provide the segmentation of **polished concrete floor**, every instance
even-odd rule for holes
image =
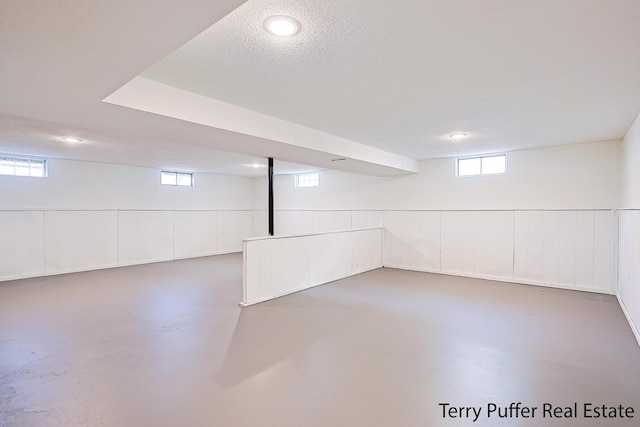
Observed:
[[[0,426],[227,426],[479,426],[640,426],[640,349],[614,297],[585,293],[396,270],[381,269],[248,308],[240,308],[242,258],[238,255],[222,256],[0,283]],[[586,419],[581,412],[584,403],[635,408],[634,419]],[[514,401],[539,408],[533,419],[487,417],[487,405],[507,406]],[[444,417],[441,403],[483,409],[478,419]],[[571,408],[576,402],[580,413],[561,419],[543,418],[543,404]]]

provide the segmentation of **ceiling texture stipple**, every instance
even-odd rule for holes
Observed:
[[[2,2],[0,12],[6,25],[0,26],[0,93],[0,152],[254,176],[264,172],[247,166],[270,155],[283,160],[281,173],[327,168],[381,175],[414,171],[414,160],[621,139],[640,110],[640,2],[636,0],[543,0],[532,2],[505,0],[355,0],[349,1],[327,0],[191,0],[162,2],[161,6],[154,0],[124,1],[69,0],[52,7],[43,2]],[[156,83],[165,94],[185,91],[219,103],[218,127],[184,115],[178,117],[125,104],[102,102],[140,77]],[[301,32],[289,38],[271,36],[264,28],[264,21],[274,15],[291,16],[301,23]],[[248,134],[237,117],[247,117],[258,113],[261,125]],[[74,134],[87,142],[73,146],[52,143],[52,139]],[[457,142],[448,136],[457,131],[469,136]],[[153,93],[141,102],[153,105]],[[269,139],[280,132],[288,138]],[[241,106],[246,113],[230,114]],[[405,165],[388,168],[388,162]]]
[[[640,2],[628,1],[577,0],[540,2],[423,0],[389,1],[353,0],[345,3],[332,0],[285,1],[251,0],[142,74],[147,78],[402,155],[418,159],[464,154],[470,150],[491,151],[617,139],[622,137],[640,109],[640,49],[636,48],[640,40]],[[301,22],[303,30],[290,40],[273,39],[262,27],[263,21],[273,14],[291,15]],[[474,135],[467,146],[445,144],[453,130],[464,130]]]

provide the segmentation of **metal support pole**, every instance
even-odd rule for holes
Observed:
[[[269,235],[272,236],[274,235],[274,208],[273,185],[273,158],[269,157],[268,160],[268,211],[269,231]]]

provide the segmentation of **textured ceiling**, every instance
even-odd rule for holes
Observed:
[[[249,176],[264,176],[264,169],[250,166],[257,163],[266,163],[264,152],[258,154],[248,147],[256,141],[238,135],[167,118],[112,106],[101,102],[103,98],[216,22],[241,4],[244,0],[197,0],[163,1],[160,5],[157,0],[66,0],[61,2],[39,1],[0,1],[0,153],[111,163],[159,168]],[[275,161],[276,173],[293,173],[318,168],[284,161]],[[59,141],[62,136],[77,136],[84,140],[82,144],[70,144]]]
[[[256,177],[265,175],[267,162],[265,158],[212,149],[205,143],[195,141],[188,145],[179,145],[162,138],[148,140],[122,134],[31,120],[0,114],[0,153],[59,159],[92,161],[101,163],[120,164],[192,172],[213,172],[220,174]],[[277,161],[274,166],[274,174],[291,174],[318,170],[318,168],[289,162]],[[79,143],[68,143],[61,138],[70,134],[84,140]]]
[[[143,73],[144,77],[378,148],[417,159],[544,146],[621,139],[640,110],[640,2],[636,0],[548,0],[529,2],[506,0],[469,1],[465,0],[352,0],[347,2],[330,0],[276,1],[251,0]],[[264,19],[275,14],[291,15],[302,23],[302,32],[290,39],[275,38],[263,30]],[[449,133],[462,130],[471,136],[464,142],[452,144]]]
[[[621,138],[640,110],[640,6],[639,0],[541,0],[533,2],[505,0],[405,0],[401,1],[275,0],[165,0],[67,0],[63,1],[0,1],[0,152],[254,176],[264,172],[246,167],[270,155],[282,160],[282,172],[329,167],[374,174],[395,173],[383,164],[392,152],[403,156],[408,166],[396,170],[412,171],[411,160]],[[243,133],[243,126],[222,113],[218,127],[145,109],[126,108],[102,101],[139,76],[262,115],[263,132]],[[302,31],[292,39],[271,38],[263,29],[263,19],[274,14],[290,14],[302,23]],[[293,143],[269,139],[268,135],[290,129],[286,136],[312,135],[312,140]],[[86,143],[74,146],[59,143],[58,136],[78,134]],[[446,136],[453,131],[467,131],[469,139],[455,144]],[[342,140],[348,148],[345,162],[332,162]]]

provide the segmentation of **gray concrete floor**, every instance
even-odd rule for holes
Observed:
[[[0,283],[0,426],[52,426],[468,426],[475,425],[518,426],[640,426],[640,349],[614,297],[585,293],[396,270],[381,269],[241,310],[242,256],[229,255]],[[539,408],[535,418],[487,419],[485,411],[476,422],[466,418],[444,418],[439,403],[466,406],[509,405],[512,401]],[[633,419],[584,419],[582,412],[569,419],[542,418],[543,403],[570,408],[576,402],[581,410],[583,403],[632,406],[636,411]]]

